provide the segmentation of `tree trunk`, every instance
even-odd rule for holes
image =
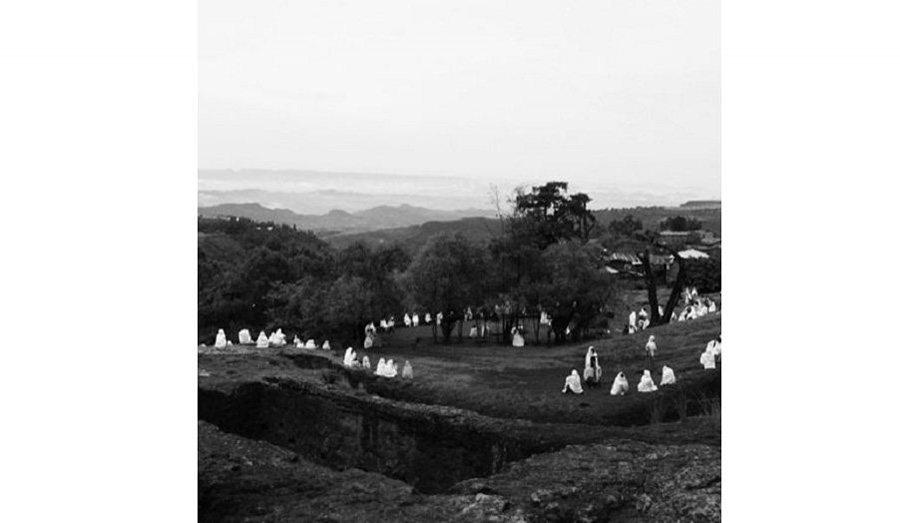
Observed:
[[[649,249],[645,249],[641,259],[644,270],[645,281],[648,293],[648,299],[650,303],[650,327],[667,323],[667,321],[660,318],[658,310],[658,303],[656,279],[653,273]]]
[[[685,260],[681,258],[677,252],[672,252],[673,255],[678,267],[677,276],[664,312],[664,316],[667,324],[669,322],[676,306],[680,298],[680,296],[685,284],[687,273]]]

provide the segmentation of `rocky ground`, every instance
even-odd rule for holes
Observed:
[[[199,422],[199,469],[200,521],[276,522],[281,521],[369,521],[373,522],[480,521],[514,522],[549,521],[622,522],[630,521],[697,522],[720,521],[721,479],[719,448],[705,446],[663,446],[624,441],[570,447],[517,462],[495,476],[468,480],[457,485],[447,494],[426,496],[417,493],[405,483],[356,469],[334,471],[274,445],[224,433],[211,424]]]

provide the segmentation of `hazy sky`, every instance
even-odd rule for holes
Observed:
[[[518,1],[351,1],[201,0],[199,21],[199,162],[201,168],[307,169],[329,171],[468,176],[480,179],[550,178],[652,188],[656,185],[690,187],[711,198],[720,196],[720,8],[717,0]]]

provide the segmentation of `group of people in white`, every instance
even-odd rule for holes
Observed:
[[[715,301],[709,298],[700,296],[695,287],[685,289],[681,296],[684,306],[681,312],[678,314],[673,310],[670,320],[682,322],[696,319],[717,312],[717,306]],[[650,315],[643,305],[639,311],[632,310],[629,315],[627,328],[628,334],[633,334],[640,330],[644,330],[650,326]],[[658,306],[658,312],[661,317],[664,313],[663,306]]]
[[[287,345],[286,337],[280,328],[267,337],[265,330],[261,330],[256,340],[253,340],[248,329],[243,329],[238,332],[239,345],[254,345],[258,348],[276,348],[283,347]],[[299,337],[295,335],[292,344],[295,348],[331,350],[329,341],[325,340],[321,346],[317,345],[315,339],[309,339],[304,343]],[[223,329],[219,329],[216,336],[215,349],[222,349],[233,346],[232,342],[228,340],[226,334]]]
[[[345,351],[343,362],[344,366],[351,368],[359,368],[367,370],[371,370],[371,363],[367,355],[363,355],[361,359],[352,347],[348,347]],[[386,361],[382,356],[377,363],[373,374],[388,378],[393,378],[398,376],[398,367],[392,358]],[[402,378],[409,379],[413,379],[413,368],[407,359],[400,374]]]
[[[593,388],[599,386],[602,372],[597,351],[593,346],[589,346],[585,355],[584,371],[580,376],[576,368],[566,377],[562,393],[583,394],[582,377],[587,388]],[[700,362],[704,369],[715,369],[717,361],[721,362],[721,335],[710,341],[701,355]],[[627,394],[629,388],[629,384],[624,372],[620,371],[614,379],[609,393],[614,396]],[[650,370],[644,369],[636,390],[642,393],[658,391]],[[658,350],[655,335],[650,335],[645,346],[645,351],[649,367],[653,368],[653,362]],[[672,385],[676,383],[675,371],[670,367],[663,364],[660,379],[660,386]]]

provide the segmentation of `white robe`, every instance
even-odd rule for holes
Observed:
[[[322,346],[322,350],[331,350],[329,340],[325,340],[325,341]]]
[[[710,313],[714,313],[717,311],[717,307],[714,301],[711,301],[709,306],[708,308],[708,312]]]
[[[630,315],[629,316],[629,325],[636,328],[637,327],[636,323],[637,319],[637,316],[635,311],[631,311]]]
[[[285,338],[280,328],[269,338],[270,345],[277,347],[285,346]]]
[[[720,345],[717,340],[711,340],[706,347],[706,352],[710,352],[716,355],[720,355],[721,351]]]
[[[343,364],[348,367],[352,367],[355,359],[356,355],[352,348],[353,347],[348,347],[345,352],[344,358],[343,360]]]
[[[674,370],[667,366],[663,366],[662,371],[662,377],[661,381],[660,386],[676,384],[676,380]]]
[[[624,373],[620,372],[616,377],[613,383],[610,394],[615,396],[616,395],[624,395],[628,390],[629,385]]]
[[[405,313],[404,318],[404,323],[406,327],[410,327],[412,322],[412,321],[409,315]]]
[[[578,371],[573,369],[572,373],[565,379],[565,385],[561,392],[566,393],[568,389],[577,394],[581,394],[584,392],[581,385],[581,381],[577,372]]]
[[[385,364],[384,373],[384,377],[392,378],[397,376],[397,367],[395,362],[391,359]]]
[[[385,358],[380,358],[377,364],[375,372],[376,375],[383,376],[385,375],[385,371],[386,363],[384,359]]]
[[[257,340],[256,345],[257,348],[268,348],[269,344],[268,338],[266,336],[264,331],[261,331]]]
[[[406,361],[402,371],[402,377],[408,379],[413,379],[413,370],[409,361]]]
[[[368,356],[364,356],[362,362],[362,367],[367,370],[371,369],[371,365]]]
[[[655,357],[657,349],[657,346],[655,342],[655,337],[651,336],[647,343],[645,347],[646,352],[651,356],[649,357]]]
[[[657,390],[657,387],[653,381],[651,374],[649,370],[645,370],[641,379],[638,385],[638,392],[653,392]]]
[[[414,327],[417,327],[419,324],[419,318],[418,314],[414,314],[412,318],[412,323]]]
[[[364,349],[369,349],[373,346],[374,342],[373,338],[371,334],[367,334],[364,343]]]
[[[315,341],[312,339],[308,339],[304,347],[304,348],[309,349],[316,349]]]
[[[478,336],[478,330],[477,326],[472,326],[470,329],[469,333],[469,337],[472,338],[477,338]]]
[[[585,365],[583,373],[583,377],[586,381],[589,378],[593,379],[595,383],[599,381],[602,374],[602,371],[598,362],[598,357],[596,353],[593,349],[594,348],[590,346],[585,356]]]
[[[248,329],[242,329],[239,333],[239,343],[244,345],[254,343]]]
[[[219,348],[219,349],[227,347],[227,340],[226,335],[223,329],[219,329],[216,338],[215,344],[215,348]]]
[[[520,332],[516,331],[513,336],[513,340],[512,345],[514,347],[524,347],[525,345],[525,340],[524,338]]]
[[[706,351],[701,354],[700,363],[703,365],[704,369],[716,369],[715,356],[714,352]]]

